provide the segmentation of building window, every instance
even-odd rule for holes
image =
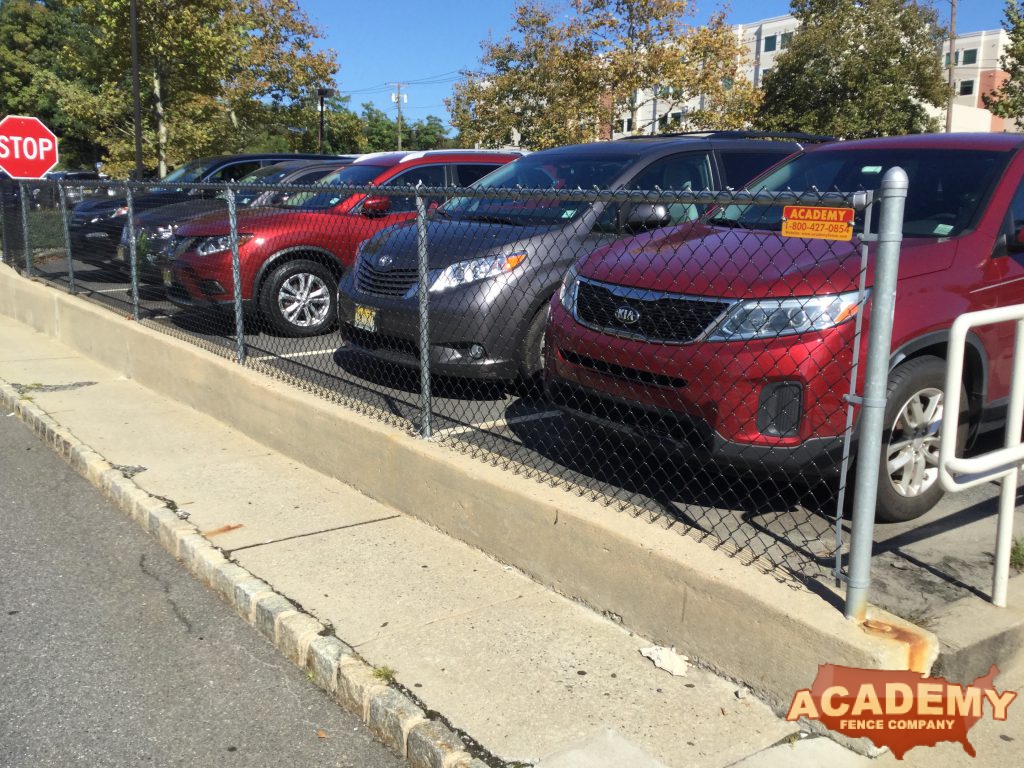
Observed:
[[[954,59],[956,66],[960,66],[960,50],[955,51]],[[950,64],[950,56],[947,51],[944,58],[944,67],[948,68]]]
[[[722,88],[727,91],[732,89],[733,85],[734,85],[734,81],[732,77],[724,77],[722,80]]]
[[[968,49],[963,51],[963,55],[962,62],[965,66],[968,65],[973,65],[977,63],[977,49]]]
[[[783,50],[787,49],[790,46],[793,35],[793,32],[785,32],[780,35],[780,48]]]
[[[633,122],[632,118],[628,118],[623,121],[623,133],[632,133],[633,127]]]
[[[763,52],[771,52],[776,50],[777,37],[776,35],[772,35],[764,38],[763,45]]]
[[[772,70],[769,68],[765,68],[767,69],[763,69],[761,73],[761,77],[762,81],[767,78],[770,74]]]
[[[973,95],[974,91],[974,80],[964,80],[960,82],[959,95],[966,96]]]

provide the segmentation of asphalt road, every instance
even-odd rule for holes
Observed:
[[[627,514],[696,537],[721,550],[781,576],[831,584],[836,552],[835,489],[796,483],[784,476],[755,476],[730,473],[698,463],[680,451],[670,452],[635,443],[562,415],[540,396],[527,397],[503,384],[435,377],[432,386],[432,432],[435,440],[519,474],[528,475],[621,508]],[[957,497],[949,496],[926,516],[909,524],[876,528],[876,561],[894,562],[881,570],[877,577],[894,585],[882,606],[899,614],[917,616],[964,596],[985,596],[991,573],[990,535],[997,491],[991,486]],[[249,325],[245,339],[249,364],[261,371],[306,386],[401,427],[415,428],[420,424],[418,372],[399,366],[379,364],[347,349],[337,332],[306,339],[285,338]],[[140,289],[140,319],[164,331],[234,359],[236,344],[231,314],[178,309],[165,300],[161,286],[143,284]],[[133,311],[126,272],[75,261],[76,284],[79,292],[125,316]],[[40,265],[40,271],[57,284],[67,287],[66,260],[62,258]],[[840,522],[842,557],[848,554],[850,530],[846,520]]]
[[[197,583],[177,562],[30,433],[17,419],[0,413],[0,632],[0,764],[6,768],[82,765],[91,766],[326,766],[350,768],[396,768],[405,764],[375,741],[358,720],[343,711],[212,593]]]

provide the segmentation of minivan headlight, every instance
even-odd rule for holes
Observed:
[[[739,301],[731,307],[706,338],[710,341],[731,341],[773,337],[825,330],[839,325],[856,316],[859,308],[857,291],[832,295]]]
[[[527,255],[523,250],[506,255],[498,255],[469,260],[455,263],[437,272],[430,286],[430,291],[437,292],[446,290],[475,282],[499,275],[513,270],[525,261]]]

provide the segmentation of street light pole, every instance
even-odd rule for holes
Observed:
[[[951,8],[950,27],[948,88],[946,121],[945,130],[948,134],[952,132],[953,116],[953,106],[955,82],[955,64],[956,20],[957,0],[950,0]]]
[[[333,97],[337,92],[333,89],[321,87],[317,89],[319,104],[318,141],[318,153],[322,154],[325,130],[325,98]]]
[[[132,68],[132,93],[134,114],[133,119],[135,176],[135,180],[141,180],[144,175],[142,149],[141,102],[140,97],[137,10],[137,0],[130,0],[130,28]]]

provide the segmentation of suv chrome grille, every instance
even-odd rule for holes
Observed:
[[[576,304],[576,316],[582,323],[610,333],[641,338],[646,340],[670,343],[683,343],[692,341],[700,335],[729,308],[732,302],[602,284],[580,279],[577,287]],[[632,322],[620,315],[629,315]]]
[[[418,279],[418,272],[417,268],[380,269],[368,263],[367,259],[360,259],[359,266],[356,275],[356,284],[359,291],[371,295],[383,297],[402,297],[408,294],[416,284]]]

